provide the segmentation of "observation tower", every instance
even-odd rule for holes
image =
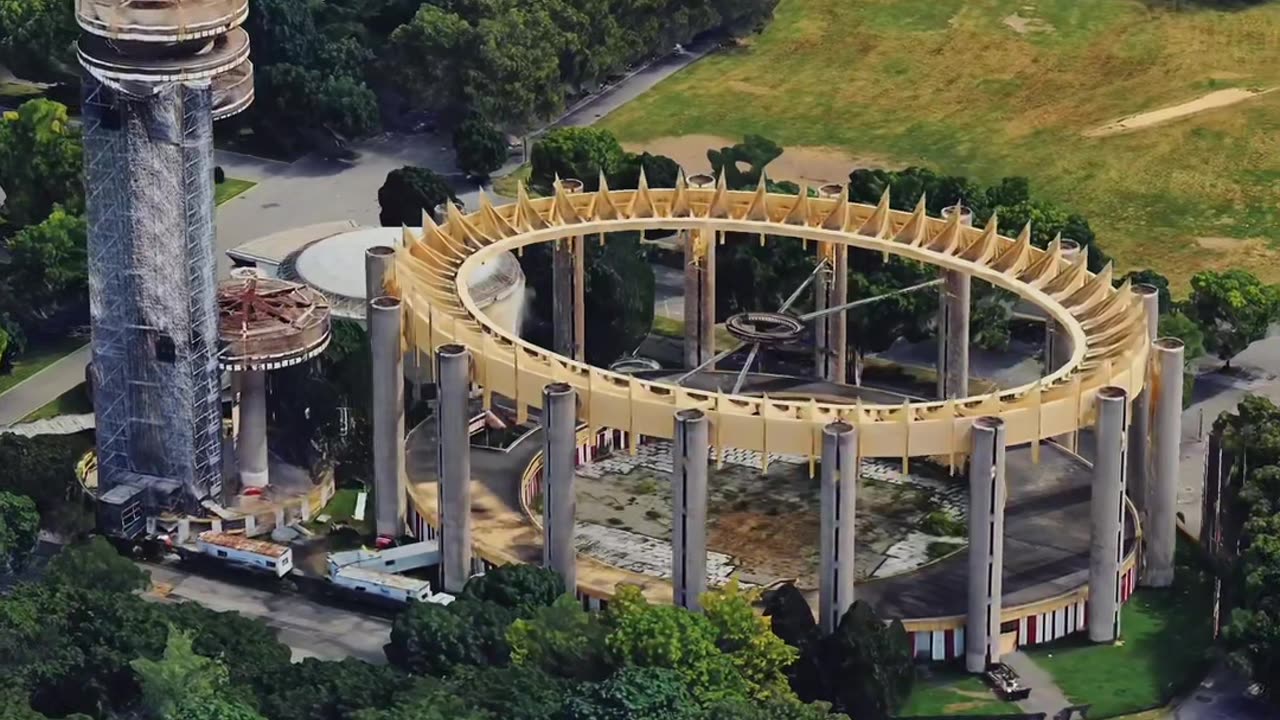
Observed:
[[[254,98],[248,36],[240,27],[248,14],[248,0],[76,0],[76,16],[82,31],[78,52],[83,71],[83,106],[92,343],[91,377],[96,418],[100,489],[181,485],[180,510],[198,514],[203,500],[219,497],[222,486],[221,391],[215,294],[213,158],[212,122],[244,110]]]

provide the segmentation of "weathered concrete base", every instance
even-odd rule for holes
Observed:
[[[469,426],[470,352],[462,346],[450,344],[439,347],[437,354],[437,406],[438,434],[439,516],[442,584],[446,593],[460,593],[471,575],[472,553],[471,522],[471,475]]]
[[[381,536],[396,537],[404,532],[406,525],[406,500],[404,402],[404,378],[401,348],[401,302],[395,297],[379,297],[370,301],[370,339],[372,380],[372,401],[371,416],[373,436],[374,496],[375,531]]]
[[[1089,639],[1093,642],[1113,642],[1120,634],[1121,581],[1125,508],[1126,430],[1128,407],[1126,390],[1116,387],[1104,387],[1097,393],[1097,421],[1094,433],[1096,444],[1090,505],[1091,527],[1089,578],[1089,597],[1087,607],[1087,624]]]
[[[696,611],[700,611],[700,598],[707,590],[707,555],[706,532],[707,504],[707,476],[709,456],[709,421],[701,410],[687,409],[675,412],[675,426],[672,445],[672,486],[673,508],[672,518],[673,586],[673,602],[676,606]]]
[[[1005,474],[1006,443],[1004,422],[1000,418],[987,416],[975,419],[972,430],[972,450],[970,460],[970,491],[968,525],[968,608],[965,632],[966,669],[973,673],[983,672],[988,664],[998,662],[1000,657],[1000,629],[1002,609],[1003,552],[1005,506],[1007,493]]]
[[[821,515],[819,545],[819,624],[825,633],[834,632],[845,613],[854,602],[854,580],[856,505],[859,464],[856,428],[844,422],[834,422],[824,427],[821,463]]]
[[[267,428],[265,370],[250,370],[240,373],[239,432],[236,445],[242,488],[263,488],[269,484],[268,470],[269,466]]]
[[[543,389],[544,464],[543,501],[543,565],[558,572],[564,581],[567,592],[574,592],[576,585],[576,554],[575,541],[576,493],[575,486],[576,464],[576,392],[566,383],[551,383]]]
[[[937,335],[938,339],[938,398],[943,399],[962,398],[968,395],[971,277],[967,274],[955,271],[942,271],[943,282],[940,300]]]
[[[1181,436],[1181,420],[1183,393],[1184,351],[1182,342],[1175,338],[1161,338],[1154,343],[1156,376],[1154,401],[1155,405],[1152,454],[1153,478],[1147,489],[1147,522],[1144,535],[1146,547],[1144,571],[1141,576],[1142,584],[1151,587],[1168,587],[1173,583],[1175,558],[1177,498]]]

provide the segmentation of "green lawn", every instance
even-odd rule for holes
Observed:
[[[761,133],[788,147],[837,148],[853,161],[924,165],[988,182],[1010,174],[1031,177],[1034,191],[1088,216],[1103,246],[1125,268],[1150,265],[1169,275],[1181,289],[1195,270],[1245,265],[1272,281],[1280,278],[1280,207],[1274,200],[1280,181],[1280,154],[1273,149],[1280,126],[1280,91],[1175,122],[1126,134],[1088,138],[1082,133],[1122,117],[1179,104],[1224,87],[1267,88],[1280,86],[1280,3],[1264,3],[1229,11],[1194,9],[1176,13],[1144,0],[870,0],[820,3],[810,0],[781,0],[773,24],[743,47],[709,56],[606,117],[602,123],[625,141],[641,142],[690,134],[707,134],[735,140],[747,133]]]
[[[521,166],[511,173],[493,180],[492,189],[495,194],[511,199],[516,199],[518,191],[518,182],[523,181],[527,187],[531,173],[531,166],[527,164]]]
[[[57,340],[31,344],[26,350],[14,363],[10,372],[0,376],[0,394],[5,392],[71,352],[87,344],[88,338],[62,338]]]
[[[85,414],[93,411],[92,403],[87,393],[86,385],[82,383],[64,393],[24,418],[22,422],[29,422],[66,415]]]
[[[659,315],[653,317],[652,330],[653,334],[676,338],[684,338],[684,321]],[[716,327],[715,334],[716,345],[718,350],[725,350],[739,343],[737,339],[732,336],[722,324]]]
[[[907,702],[898,712],[898,718],[909,718],[915,716],[968,715],[1018,713],[1019,709],[1015,704],[1002,701],[996,698],[988,687],[977,677],[955,671],[940,671],[926,681],[919,680]]]
[[[223,183],[215,184],[215,204],[220,205],[245,192],[256,185],[256,182],[227,177]]]
[[[318,532],[326,531],[331,523],[346,524],[356,529],[362,537],[372,533],[374,512],[372,492],[367,497],[364,519],[359,521],[352,519],[360,490],[353,488],[341,488],[336,491],[334,496],[318,515],[329,515],[329,520],[324,523],[318,523],[313,520],[309,525],[309,529]]]
[[[1208,665],[1211,640],[1211,580],[1187,563],[1179,563],[1174,587],[1168,590],[1141,589],[1125,606],[1122,612],[1122,641],[1115,645],[1091,645],[1079,640],[1029,651],[1036,663],[1052,675],[1056,683],[1073,703],[1092,703],[1091,719],[1112,717],[1162,705],[1201,676]],[[1190,548],[1180,548],[1181,555]]]

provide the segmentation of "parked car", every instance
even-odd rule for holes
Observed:
[[[990,665],[984,674],[985,679],[993,689],[997,696],[1006,701],[1013,702],[1025,699],[1030,695],[1031,689],[1023,684],[1019,675],[1004,662]]]

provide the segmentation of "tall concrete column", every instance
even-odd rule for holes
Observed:
[[[470,576],[472,551],[471,528],[469,417],[470,364],[471,358],[469,351],[461,345],[450,344],[439,347],[436,372],[437,390],[439,516],[442,582],[445,592],[460,593]]]
[[[951,270],[943,270],[937,324],[938,359],[937,364],[937,394],[940,399],[968,397],[971,277],[968,273]],[[973,217],[971,209],[962,205],[955,205],[943,209],[942,218],[949,219],[954,213],[961,213],[961,224],[967,227],[972,225]]]
[[[1166,587],[1172,584],[1174,576],[1174,556],[1176,541],[1176,524],[1178,477],[1182,422],[1184,347],[1180,340],[1171,337],[1156,340],[1154,344],[1156,376],[1155,384],[1152,459],[1153,473],[1146,488],[1147,514],[1144,536],[1146,540],[1146,565],[1142,580],[1144,585],[1151,587]]]
[[[1148,357],[1146,378],[1144,389],[1134,398],[1131,423],[1129,427],[1128,470],[1126,481],[1127,491],[1134,503],[1140,518],[1145,525],[1146,499],[1145,495],[1150,473],[1150,440],[1153,374],[1155,351],[1153,346]],[[1149,340],[1153,342],[1157,339],[1159,316],[1159,300],[1158,289],[1152,285],[1140,284],[1132,287],[1143,301]]]
[[[1128,410],[1128,394],[1122,387],[1108,386],[1100,389],[1096,396],[1097,421],[1095,427],[1096,450],[1093,471],[1090,508],[1091,518],[1090,560],[1088,581],[1087,626],[1090,641],[1102,643],[1115,641],[1120,635],[1120,586],[1124,529],[1124,503],[1126,479],[1126,426]]]
[[[684,274],[684,355],[685,367],[690,368],[698,367],[715,355],[715,299],[716,287],[715,280],[718,233],[712,230],[694,229],[680,233],[683,244]],[[710,174],[694,174],[687,179],[690,189],[711,189],[716,181]]]
[[[970,467],[970,489],[968,523],[969,542],[968,607],[965,635],[966,668],[969,672],[978,673],[984,671],[988,664],[1000,661],[1000,629],[1002,609],[1002,590],[1004,519],[1006,498],[1005,463],[1006,440],[1004,422],[999,417],[985,416],[975,419],[972,428]]]
[[[700,610],[700,598],[707,588],[707,556],[706,533],[707,505],[707,479],[709,455],[709,420],[700,409],[684,409],[676,412],[672,448],[672,498],[673,604],[694,611]]]
[[[1073,350],[1068,332],[1051,319],[1047,319],[1045,328],[1046,332],[1045,349],[1045,374],[1052,372],[1062,366],[1070,360]],[[1061,239],[1061,259],[1074,262],[1080,252],[1080,246],[1076,241],[1068,239]]]
[[[842,383],[847,382],[847,336],[846,311],[839,312],[818,318],[815,322],[815,375],[831,382]],[[848,301],[848,288],[847,247],[842,245],[818,243],[818,261],[826,260],[829,265],[827,269],[815,277],[815,311],[842,305]],[[840,198],[843,193],[844,186],[840,184],[826,184],[817,189],[819,197],[829,199]]]
[[[583,237],[560,239],[552,243],[553,349],[557,354],[583,360],[585,308],[581,307],[578,301],[583,295]],[[563,179],[559,182],[566,192],[573,194],[581,192],[584,183],[576,179]]]
[[[563,579],[567,590],[573,593],[576,589],[576,567],[575,532],[576,503],[575,484],[576,454],[576,393],[567,383],[553,383],[544,386],[542,423],[544,428],[543,483],[543,565],[558,572]]]
[[[395,249],[389,246],[374,246],[365,250],[365,277],[366,299],[371,300],[387,295],[386,284],[393,277]],[[373,309],[371,304],[366,306],[365,328],[372,328],[371,321]]]
[[[269,485],[265,370],[254,370],[246,370],[240,373],[239,432],[236,443],[237,454],[242,488],[261,488]]]
[[[406,505],[404,402],[404,377],[401,348],[402,328],[401,301],[396,297],[382,296],[369,301],[369,337],[371,353],[372,387],[371,415],[373,438],[375,529],[378,535],[394,537],[401,535],[405,529]]]
[[[820,316],[815,319],[813,328],[814,336],[813,353],[814,377],[825,379],[829,376],[832,356],[828,340],[828,328],[832,318],[828,316]],[[814,278],[814,312],[825,311],[829,306],[831,282],[834,278],[833,246],[818,242],[817,262],[832,262],[832,267],[820,270]]]
[[[825,633],[834,632],[843,616],[854,600],[855,526],[857,485],[859,470],[856,429],[846,422],[834,422],[824,426],[821,466],[820,576],[819,580],[820,626]]]

